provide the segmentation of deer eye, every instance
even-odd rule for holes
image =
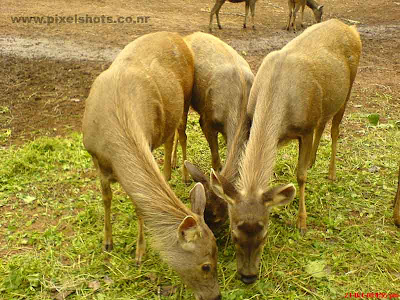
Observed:
[[[208,272],[212,269],[211,268],[210,264],[206,264],[202,265],[202,269],[204,272]]]

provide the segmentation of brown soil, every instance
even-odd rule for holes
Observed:
[[[57,0],[52,2],[40,0],[32,4],[22,5],[12,0],[2,0],[0,15],[0,89],[2,96],[0,100],[0,135],[11,129],[11,139],[0,139],[0,146],[7,146],[43,135],[63,135],[71,131],[80,130],[80,124],[86,98],[91,84],[96,76],[107,67],[121,48],[139,36],[151,32],[165,30],[186,34],[196,31],[208,31],[209,12],[214,0],[205,1],[187,0],[164,0],[160,1],[146,0],[124,1]],[[363,54],[349,110],[358,110],[378,113],[387,118],[399,120],[400,70],[400,1],[386,0],[333,0],[327,1],[319,0],[324,6],[324,19],[337,18],[349,23],[356,23],[363,41]],[[259,0],[256,6],[256,30],[242,28],[244,4],[225,3],[220,14],[223,30],[218,30],[214,21],[214,34],[245,55],[255,73],[263,57],[271,51],[280,48],[298,34],[284,30],[287,19],[287,2],[282,0]],[[134,21],[141,16],[150,17],[147,23],[135,24],[35,24],[13,23],[11,17],[28,16],[61,17],[76,16],[133,16]],[[305,16],[306,27],[313,23],[312,11],[306,7]],[[370,101],[377,93],[388,96],[385,102]]]

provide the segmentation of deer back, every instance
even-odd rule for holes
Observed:
[[[335,19],[314,25],[310,27],[280,50],[267,55],[259,69],[249,100],[248,113],[252,116],[257,110],[260,118],[270,118],[280,112],[281,119],[276,121],[279,125],[277,129],[280,140],[295,138],[314,128],[317,123],[328,120],[342,107],[356,75],[361,53],[361,43],[359,35],[355,27],[349,26]],[[256,102],[261,108],[256,109]]]
[[[83,130],[87,132],[104,131],[111,126],[104,117],[117,106],[132,113],[132,118],[138,122],[152,150],[158,147],[169,137],[173,134],[183,115],[184,105],[189,105],[192,91],[194,66],[192,53],[178,34],[160,32],[140,37],[125,47],[107,70],[97,78],[92,86],[86,105],[83,124]],[[85,144],[90,149],[103,142],[97,138],[93,141],[89,138],[95,134],[86,134]]]

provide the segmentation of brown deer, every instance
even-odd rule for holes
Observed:
[[[321,136],[328,120],[333,118],[331,131],[332,141],[332,152],[329,173],[329,179],[335,179],[335,161],[337,140],[339,135],[339,128],[357,71],[361,50],[361,41],[356,28],[348,26],[337,20],[333,19],[328,21],[311,26],[280,50],[272,52],[265,57],[255,78],[250,94],[248,112],[252,119],[250,137],[240,162],[239,177],[234,185],[217,173],[211,172],[211,186],[216,194],[227,201],[232,239],[236,247],[238,273],[242,276],[242,281],[249,283],[254,282],[257,278],[259,262],[266,239],[270,209],[274,206],[288,203],[295,197],[295,187],[291,184],[267,188],[272,178],[278,147],[295,138],[299,141],[299,155],[297,169],[297,180],[300,192],[297,226],[304,233],[306,229],[305,187],[307,176],[307,169],[314,163]]]
[[[110,68],[99,75],[94,82],[87,100],[83,120],[83,141],[85,147],[91,155],[95,165],[99,172],[102,195],[105,208],[105,233],[104,246],[106,250],[112,250],[111,204],[112,198],[111,183],[118,181],[135,204],[138,217],[138,235],[136,253],[136,261],[140,265],[145,248],[143,229],[144,223],[152,238],[152,244],[166,261],[181,277],[184,283],[193,289],[196,299],[220,299],[216,265],[217,261],[217,248],[215,238],[203,219],[206,200],[203,186],[197,185],[191,193],[192,210],[188,209],[175,195],[161,173],[151,151],[159,146],[172,140],[185,112],[185,103],[190,101],[194,72],[193,54],[181,37],[177,33],[160,32],[145,35],[128,44],[115,59]]]
[[[254,78],[251,68],[244,58],[237,53],[233,48],[213,35],[197,32],[185,37],[185,41],[194,53],[195,74],[191,105],[200,115],[200,125],[210,147],[212,159],[212,167],[219,172],[221,165],[218,148],[218,132],[222,133],[225,139],[228,151],[231,153],[221,173],[233,182],[237,174],[238,156],[242,151],[243,146],[248,137],[249,127],[249,121],[247,117],[247,109],[248,97]],[[192,176],[195,181],[203,183],[206,190],[207,202],[205,213],[206,223],[213,229],[224,223],[227,218],[227,206],[225,202],[214,194],[209,186],[209,179],[198,168],[186,161],[186,168]],[[235,143],[235,134],[238,128],[241,128],[238,137]]]
[[[255,24],[254,20],[255,12],[255,5],[257,0],[228,0],[229,2],[234,3],[238,3],[245,2],[245,17],[244,21],[243,28],[247,28],[247,19],[249,11],[249,7],[251,11],[252,21],[252,26],[254,30],[255,28]],[[219,12],[222,6],[226,1],[227,0],[216,0],[215,4],[212,9],[210,14],[209,31],[212,32],[212,28],[213,16],[215,13],[217,21],[219,29],[222,29],[219,18]]]
[[[400,227],[400,165],[399,167],[398,184],[394,204],[394,212],[393,217],[394,215],[394,221],[396,226]]]
[[[289,12],[289,16],[287,25],[286,29],[289,30],[290,26],[294,28],[294,32],[296,32],[296,25],[295,21],[297,12],[301,7],[301,27],[303,27],[303,21],[304,11],[305,5],[306,5],[313,10],[315,20],[317,23],[321,22],[322,18],[323,10],[323,5],[319,5],[316,1],[312,0],[288,0]]]

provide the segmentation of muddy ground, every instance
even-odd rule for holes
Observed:
[[[0,146],[6,147],[12,144],[18,144],[41,135],[63,135],[69,132],[79,130],[86,97],[94,78],[107,67],[120,50],[128,43],[143,34],[160,30],[175,31],[185,35],[195,31],[208,31],[209,12],[214,0],[203,1],[189,0],[143,0],[125,1],[109,0],[84,1],[76,0],[36,1],[31,4],[22,4],[12,0],[2,0],[0,14],[0,134],[10,138],[0,139]],[[400,64],[400,1],[384,0],[330,0],[320,0],[320,4],[324,4],[324,19],[337,18],[349,24],[356,24],[361,34],[363,45],[362,59],[348,110],[379,113],[383,119],[392,118],[400,119]],[[294,33],[283,30],[287,20],[287,0],[258,0],[256,7],[256,30],[242,28],[244,4],[225,3],[220,13],[223,30],[217,29],[214,17],[214,34],[228,43],[245,56],[255,73],[264,56],[273,50],[279,49],[301,32]],[[136,24],[119,23],[113,24],[91,23],[83,24],[65,23],[63,18],[74,15],[83,17],[110,16],[115,18],[119,16],[132,17]],[[59,19],[59,24],[37,24],[11,21],[16,17],[42,17],[46,20]],[[305,8],[305,25],[310,26],[313,22],[312,10]],[[388,96],[385,103],[369,102],[377,93]],[[144,23],[142,17],[148,17]]]

